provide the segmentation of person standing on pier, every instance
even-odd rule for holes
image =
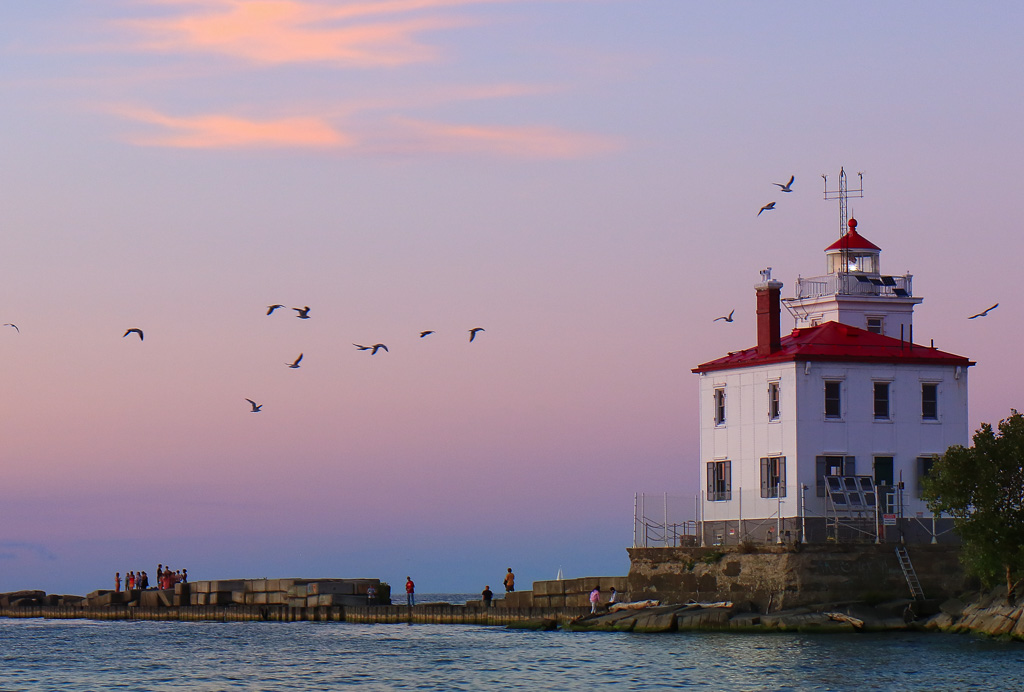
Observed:
[[[600,601],[600,590],[599,586],[595,586],[594,590],[590,594],[589,598],[591,605],[591,614],[596,613],[598,605]]]
[[[121,577],[119,572],[116,572],[115,577],[115,582],[116,584],[115,591],[119,593],[121,592]]]
[[[511,567],[509,567],[503,581],[506,593],[510,593],[515,591],[515,576],[513,572]]]
[[[493,593],[490,589],[487,584],[481,594],[484,608],[490,608],[492,603]]]
[[[413,581],[410,576],[407,576],[407,580],[405,585],[407,596],[407,605],[411,607],[415,605],[415,586]]]
[[[375,605],[377,600],[377,595],[375,587],[371,583],[367,589],[366,593],[367,597],[367,605]]]

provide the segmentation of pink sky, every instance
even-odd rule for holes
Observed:
[[[7,4],[0,10],[3,102],[0,294],[0,327],[0,452],[7,491],[0,507],[0,591],[29,588],[82,593],[111,584],[113,571],[187,566],[194,577],[370,575],[396,583],[413,573],[422,591],[479,591],[513,565],[522,580],[627,572],[634,492],[692,497],[697,490],[696,364],[753,344],[753,285],[767,265],[790,296],[796,276],[825,273],[823,249],[838,237],[838,207],[822,200],[822,173],[865,171],[866,194],[851,205],[863,235],[881,247],[883,272],[915,274],[915,340],[973,358],[970,422],[997,421],[1019,403],[1021,306],[1011,261],[1022,244],[1013,189],[1022,147],[1021,46],[1015,31],[1024,10],[933,2],[926,13],[899,5],[701,4],[664,0],[63,1]],[[265,316],[269,303],[312,307],[308,321],[288,309]],[[351,344],[380,342],[391,350],[371,357]],[[983,321],[965,318],[997,301],[1001,306]],[[797,176],[789,196],[770,184]],[[145,329],[145,341],[120,336],[131,326]],[[733,325],[711,320],[736,308]],[[467,329],[486,328],[471,345]],[[245,397],[265,406],[252,415]]]

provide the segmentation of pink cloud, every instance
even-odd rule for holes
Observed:
[[[543,126],[491,126],[436,123],[396,117],[393,121],[398,127],[390,149],[405,153],[434,153],[481,154],[520,158],[549,159],[571,159],[599,154],[619,148],[619,143],[611,138]]]
[[[312,117],[294,117],[260,121],[243,119],[235,116],[214,114],[189,117],[173,117],[149,109],[118,107],[111,110],[123,117],[163,128],[164,132],[151,135],[139,135],[128,138],[132,143],[143,146],[204,149],[219,148],[332,148],[349,146],[353,143],[350,137],[338,131],[323,119]]]
[[[175,16],[121,21],[123,25],[148,37],[138,47],[153,51],[217,53],[261,64],[325,61],[360,67],[391,66],[434,60],[438,50],[417,40],[417,35],[427,31],[470,25],[466,18],[407,15],[457,6],[505,2],[509,0],[386,0],[379,2],[348,2],[338,6],[299,0],[165,0],[156,4],[189,8]]]

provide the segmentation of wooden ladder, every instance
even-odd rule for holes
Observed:
[[[897,545],[895,549],[900,565],[909,587],[912,595],[915,600],[924,600],[924,593],[917,576],[905,546],[901,545]]]

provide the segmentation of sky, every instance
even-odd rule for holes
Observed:
[[[825,274],[824,249],[839,236],[839,204],[823,199],[825,173],[832,189],[843,166],[865,193],[849,203],[862,235],[881,247],[882,272],[914,275],[916,341],[971,358],[971,430],[1020,408],[1022,314],[1015,257],[1024,251],[1014,188],[1024,154],[1023,7],[1013,3],[700,3],[683,0],[53,0],[0,3],[0,325],[0,367],[0,592],[26,588],[78,594],[113,586],[114,571],[187,567],[192,578],[368,576],[399,584],[412,575],[421,592],[478,592],[513,567],[522,588],[534,580],[627,573],[635,494],[688,503],[698,490],[697,381],[692,366],[755,344],[753,288],[766,266],[790,297],[797,277]],[[375,356],[352,345],[387,344]],[[795,175],[792,194],[773,186]],[[985,319],[965,318],[997,302]],[[736,309],[734,323],[712,320]]]

